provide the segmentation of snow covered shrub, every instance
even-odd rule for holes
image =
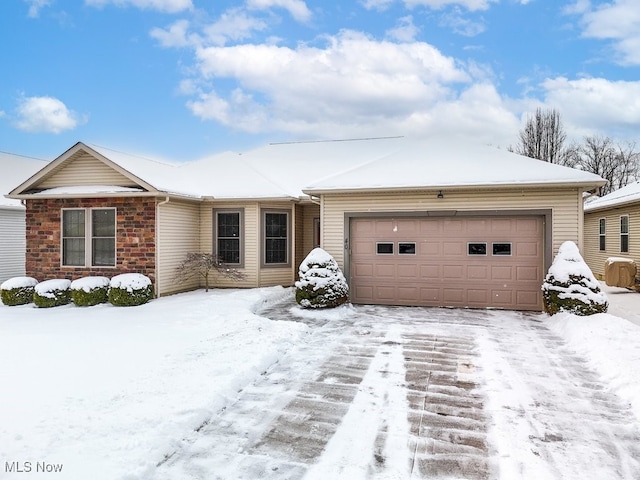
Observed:
[[[14,277],[7,280],[0,285],[0,296],[2,303],[8,306],[12,306],[28,304],[33,301],[34,287],[39,283],[35,278],[29,277]]]
[[[544,309],[550,315],[563,311],[583,316],[607,312],[608,302],[606,296],[601,290],[598,282],[580,254],[577,246],[573,242],[567,241],[562,244],[549,270],[542,286]]]
[[[36,306],[42,308],[47,308],[69,304],[71,298],[70,287],[71,281],[66,279],[53,279],[38,283],[34,288],[33,299]]]
[[[299,281],[295,282],[296,292],[296,300],[299,305],[305,308],[319,308],[336,307],[348,301],[348,286],[344,276],[333,257],[321,248],[316,248],[308,254],[299,267]]]
[[[154,293],[153,286],[150,279],[142,274],[132,273],[127,273],[115,276],[111,280],[108,295],[109,302],[116,306],[135,306],[144,304],[153,298]]]
[[[110,281],[109,278],[100,276],[91,276],[74,280],[70,285],[71,291],[71,298],[74,304],[78,306],[91,306],[108,302],[108,293]]]

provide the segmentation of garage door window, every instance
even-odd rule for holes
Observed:
[[[492,252],[494,256],[510,256],[512,251],[512,244],[507,242],[503,243],[493,243],[492,246]]]
[[[487,254],[487,244],[483,242],[476,242],[472,243],[468,243],[468,255],[473,256],[486,256]]]
[[[393,255],[394,253],[394,246],[393,242],[380,242],[376,244],[376,250],[377,254],[382,255]]]
[[[398,245],[398,254],[401,255],[415,255],[416,253],[416,243],[414,242],[399,242]]]

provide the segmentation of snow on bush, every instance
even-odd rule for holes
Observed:
[[[320,248],[316,248],[308,254],[299,267],[299,281],[295,282],[296,290],[296,300],[299,305],[305,308],[319,308],[336,307],[348,301],[348,285],[344,276],[334,258],[324,250]]]
[[[66,279],[51,279],[39,283],[34,287],[33,300],[36,306],[42,308],[47,308],[69,304],[71,297],[70,289],[71,281]]]
[[[152,283],[149,277],[135,273],[125,273],[113,277],[110,282],[108,297],[110,303],[116,306],[135,306],[143,304],[152,299],[154,292]]]
[[[12,306],[28,304],[33,301],[34,288],[39,282],[33,277],[22,277],[14,277],[7,280],[0,285],[0,296],[2,303],[8,306]]]
[[[108,293],[110,282],[109,278],[101,276],[90,276],[74,280],[70,285],[71,291],[71,298],[74,304],[78,306],[91,306],[108,302]]]
[[[606,312],[608,307],[607,297],[602,291],[598,282],[580,254],[577,246],[573,242],[567,241],[562,244],[546,276],[542,286],[544,309],[550,315],[563,311],[583,316]]]

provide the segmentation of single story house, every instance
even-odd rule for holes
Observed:
[[[27,273],[39,279],[138,272],[151,277],[159,296],[199,287],[199,279],[184,283],[175,282],[175,269],[188,252],[214,252],[246,275],[240,282],[216,278],[217,287],[252,287],[294,284],[299,263],[312,248],[320,245],[336,259],[349,281],[351,300],[355,303],[480,307],[541,310],[540,284],[558,246],[568,239],[580,244],[583,231],[583,192],[605,183],[598,175],[523,157],[498,148],[445,139],[421,140],[395,137],[385,138],[271,144],[242,154],[227,152],[189,163],[167,164],[79,142],[10,192],[8,197],[25,201],[27,209]]]
[[[584,257],[586,262],[597,277],[603,280],[606,260],[610,257],[618,257],[631,259],[640,265],[640,181],[636,181],[603,197],[587,202],[585,206]]]
[[[0,283],[12,277],[25,275],[25,250],[26,246],[25,235],[25,208],[20,200],[5,198],[6,194],[19,183],[45,166],[46,161],[24,156],[0,152],[0,279]]]

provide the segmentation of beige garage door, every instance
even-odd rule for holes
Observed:
[[[370,304],[505,308],[520,310],[541,310],[541,287],[543,277],[543,218],[536,216],[509,217],[437,217],[405,218],[352,218],[350,225],[350,277],[351,299],[353,303]]]

